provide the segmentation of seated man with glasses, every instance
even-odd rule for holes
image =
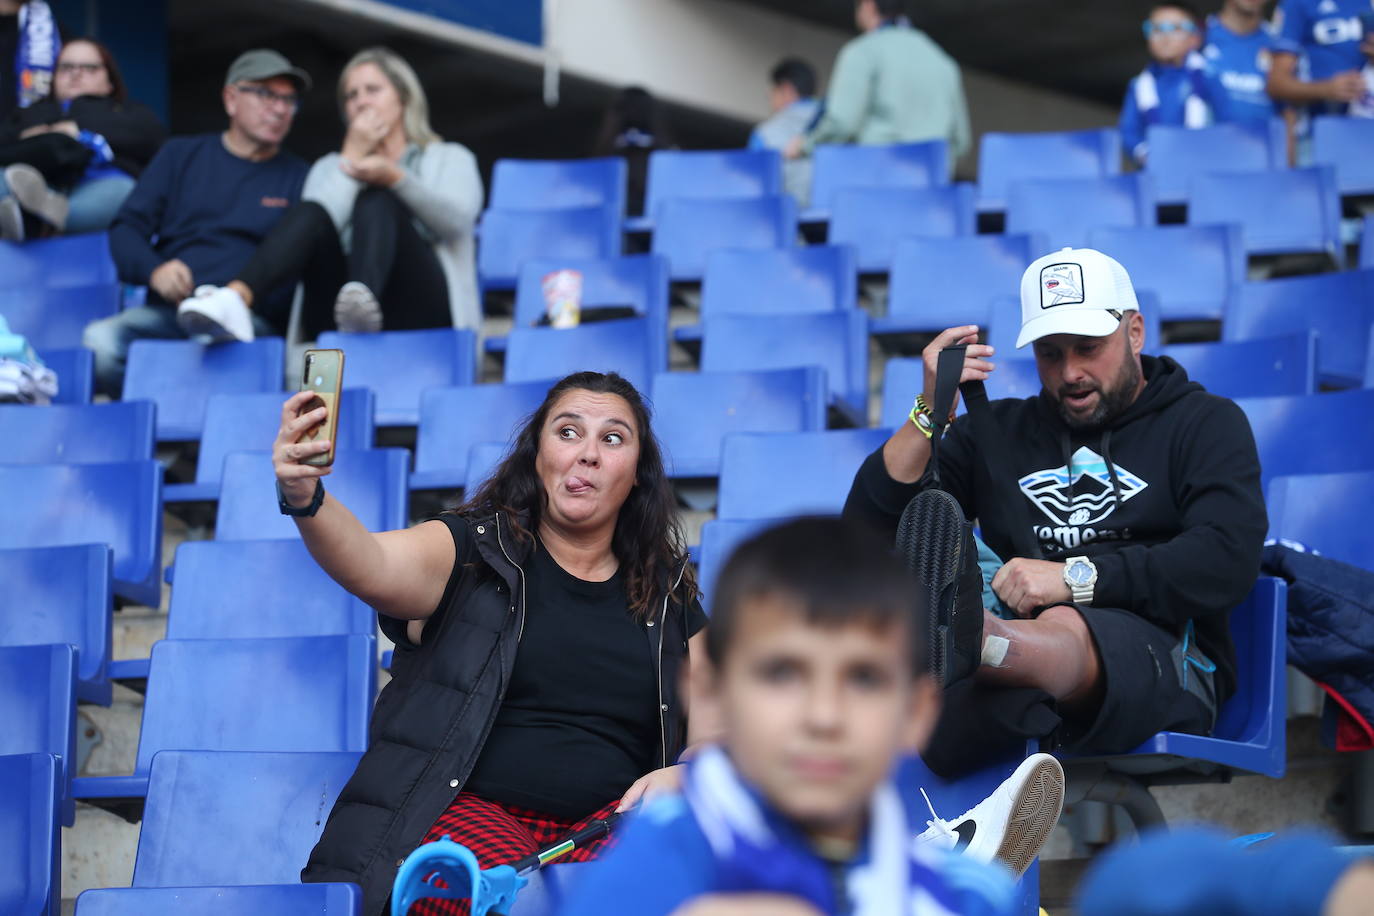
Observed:
[[[148,304],[90,324],[83,341],[95,354],[96,389],[117,398],[121,391],[128,345],[140,338],[180,339],[186,336],[177,323],[177,306],[201,285],[220,285],[234,277],[282,215],[299,200],[308,167],[304,160],[281,148],[299,106],[300,94],[310,88],[310,76],[274,50],[259,49],[242,53],[228,69],[222,96],[229,123],[226,131],[168,140],[149,165],[110,227],[111,252],[123,282],[148,286]],[[287,327],[293,289],[287,285],[266,291],[252,318],[258,334],[282,335]]]

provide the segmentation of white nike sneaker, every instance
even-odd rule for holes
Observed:
[[[924,832],[916,837],[917,843],[930,843],[984,862],[999,860],[1019,878],[1031,864],[1047,840],[1062,811],[1065,783],[1062,766],[1053,755],[1040,753],[1030,756],[987,798],[956,819],[945,820],[937,816],[931,806],[932,819]]]
[[[203,285],[196,288],[192,296],[182,301],[177,310],[177,322],[182,331],[192,337],[208,334],[215,342],[236,341],[249,342],[254,340],[255,334],[250,311],[239,294],[232,289],[210,285]]]
[[[373,333],[381,331],[383,317],[381,308],[375,295],[367,285],[357,281],[349,281],[341,287],[336,299],[334,313],[337,330],[344,333]]]

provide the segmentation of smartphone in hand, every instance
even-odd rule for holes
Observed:
[[[327,452],[305,458],[302,463],[324,467],[331,466],[335,456],[335,444],[344,362],[344,352],[340,349],[313,349],[305,351],[303,376],[300,390],[314,392],[316,397],[311,399],[301,410],[302,415],[323,406],[328,410],[324,421],[302,434],[300,442],[329,441],[331,446]]]

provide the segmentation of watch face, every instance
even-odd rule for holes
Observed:
[[[1082,586],[1087,585],[1091,578],[1092,574],[1091,569],[1086,562],[1076,561],[1067,567],[1065,575],[1071,585],[1078,586]]]

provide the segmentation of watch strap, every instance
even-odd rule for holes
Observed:
[[[325,492],[321,479],[316,477],[316,487],[310,503],[302,507],[291,506],[287,501],[279,479],[276,484],[280,512],[284,515],[295,517],[314,517],[322,504]]]

